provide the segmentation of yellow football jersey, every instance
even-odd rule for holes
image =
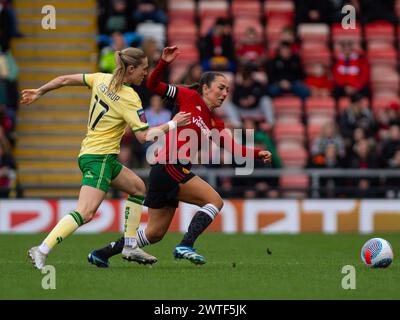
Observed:
[[[145,117],[140,98],[133,88],[125,85],[116,93],[109,91],[109,86],[112,76],[111,74],[101,73],[95,73],[93,74],[83,74],[83,80],[88,87],[92,90],[92,94],[89,112],[87,134],[82,143],[79,156],[86,154],[118,154],[120,150],[120,142],[125,130],[127,123],[133,131],[146,130],[149,126]]]

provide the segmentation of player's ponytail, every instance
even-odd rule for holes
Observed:
[[[115,59],[116,67],[113,73],[113,76],[110,83],[110,90],[114,92],[118,92],[121,88],[123,84],[123,80],[126,72],[127,67],[130,65],[137,67],[143,63],[143,61],[146,57],[145,53],[141,49],[135,48],[127,48],[123,50],[115,52]]]

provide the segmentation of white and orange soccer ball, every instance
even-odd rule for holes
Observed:
[[[390,244],[387,240],[380,238],[372,238],[366,242],[362,248],[361,252],[361,256],[362,260],[368,267],[373,268],[386,268],[392,263],[393,259],[393,252],[392,248]]]

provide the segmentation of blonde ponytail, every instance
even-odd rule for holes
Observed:
[[[146,56],[142,50],[137,48],[130,48],[125,49],[121,51],[115,51],[115,57],[116,67],[113,74],[110,84],[110,90],[114,92],[118,92],[121,88],[123,84],[123,80],[126,72],[127,67],[130,65],[137,67],[142,64]]]

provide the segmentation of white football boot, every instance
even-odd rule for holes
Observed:
[[[40,251],[38,246],[34,246],[36,247],[32,247],[28,252],[28,254],[32,260],[34,267],[40,270],[46,265],[46,261],[47,255],[44,254]]]
[[[124,246],[122,253],[122,255],[123,259],[136,262],[140,264],[153,264],[157,262],[157,258],[147,253],[136,245],[137,246],[131,247],[133,246]]]

